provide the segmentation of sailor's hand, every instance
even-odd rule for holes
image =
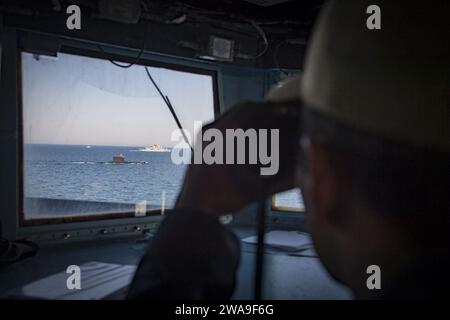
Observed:
[[[299,106],[247,102],[236,106],[225,113],[212,123],[203,128],[203,134],[209,129],[216,129],[222,133],[223,140],[219,146],[223,148],[223,164],[189,164],[182,188],[175,207],[200,210],[210,215],[217,216],[239,210],[260,198],[262,192],[268,195],[294,188],[294,174],[296,151],[298,147],[299,117]],[[242,129],[245,133],[249,128],[257,133],[258,138],[250,143],[257,144],[252,146],[245,144],[245,155],[237,155],[240,151],[235,146],[234,162],[226,161],[226,148],[227,140],[226,129]],[[256,152],[257,164],[249,164],[249,152]],[[236,164],[237,156],[245,156],[245,164]],[[261,150],[261,139],[267,141],[267,150]],[[261,165],[261,160],[265,155],[266,163]],[[266,134],[261,134],[260,129],[267,129]],[[278,140],[272,130],[278,130]],[[209,142],[203,142],[203,151],[207,145]],[[197,142],[198,144],[202,137],[198,137]],[[274,144],[278,144],[278,150]],[[236,138],[234,144],[238,143]]]

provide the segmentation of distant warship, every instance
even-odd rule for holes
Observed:
[[[153,145],[149,147],[146,147],[142,149],[140,149],[140,151],[149,152],[170,152],[171,150],[160,145],[156,144]]]

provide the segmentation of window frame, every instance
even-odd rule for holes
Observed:
[[[109,58],[119,62],[126,63],[135,62],[138,50],[100,42],[59,36],[54,34],[44,34],[29,30],[19,30],[15,28],[6,28],[2,35],[3,55],[2,60],[3,66],[7,65],[2,72],[2,77],[8,85],[2,86],[2,99],[8,107],[5,114],[11,116],[15,111],[14,134],[3,146],[7,152],[12,152],[16,163],[8,163],[7,167],[14,166],[16,179],[5,181],[0,185],[15,192],[15,196],[8,199],[3,203],[4,211],[0,215],[3,236],[9,239],[26,238],[40,242],[49,240],[52,242],[68,238],[67,235],[80,235],[80,239],[96,238],[102,235],[106,237],[129,234],[146,229],[151,229],[159,223],[163,217],[159,210],[149,210],[146,216],[135,216],[135,211],[103,214],[86,215],[75,217],[31,219],[25,219],[24,204],[24,170],[22,90],[22,80],[21,53],[31,51],[23,48],[22,38],[37,39],[44,38],[60,45],[58,52],[108,60]],[[223,95],[220,89],[222,67],[213,63],[144,51],[137,65],[142,65],[211,76],[213,88],[213,98],[214,118],[220,114],[223,104]],[[98,51],[99,44],[108,52],[107,56]],[[164,213],[169,213],[171,209],[166,209]]]
[[[23,95],[22,80],[22,52],[28,52],[25,50],[18,50],[17,66],[18,74],[18,84],[19,134],[19,196],[19,227],[34,226],[53,224],[61,224],[75,222],[90,222],[100,220],[106,220],[137,217],[134,211],[124,211],[101,214],[85,214],[78,216],[48,218],[26,219],[26,215],[24,207],[24,154],[23,131],[23,103],[22,99]],[[164,68],[166,69],[194,74],[207,75],[211,77],[213,89],[213,106],[214,118],[219,114],[219,109],[217,83],[217,71],[173,63],[161,62],[142,57],[135,65]],[[133,63],[135,59],[128,56],[114,54],[106,57],[103,53],[82,49],[75,48],[70,46],[62,46],[58,53],[62,53],[91,58],[101,59],[109,62],[107,58],[109,58],[120,63]],[[145,216],[161,216],[160,210],[148,210]],[[170,209],[166,210],[170,212]]]

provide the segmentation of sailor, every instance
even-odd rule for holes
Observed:
[[[272,95],[272,103],[280,100],[302,102],[301,130],[302,134],[296,166],[295,182],[287,176],[268,187],[268,194],[297,185],[301,188],[305,200],[308,228],[320,259],[333,277],[350,288],[356,298],[408,299],[449,296],[450,286],[450,173],[450,30],[449,7],[445,0],[417,6],[406,1],[376,1],[382,12],[381,29],[368,29],[366,25],[366,9],[373,1],[347,0],[327,2],[322,10],[309,45],[303,77],[280,87]],[[230,165],[214,166],[190,165],[174,211],[165,219],[140,264],[131,287],[129,297],[142,299],[163,298],[221,299],[230,297],[233,291],[239,258],[239,242],[236,236],[217,221],[221,214],[237,211],[256,199],[260,181],[243,178],[239,167]],[[232,109],[227,115],[218,119],[212,126],[234,128],[240,124],[241,114],[250,110],[256,114],[265,107],[262,102],[259,109],[253,104]],[[373,266],[381,273],[381,285],[375,288],[369,284],[367,271]]]

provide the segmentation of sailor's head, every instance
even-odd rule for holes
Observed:
[[[302,80],[293,78],[270,94],[276,99],[301,100],[303,108],[302,126],[303,134],[301,145],[304,156],[299,161],[299,181],[306,204],[308,226],[319,254],[329,271],[337,278],[350,286],[361,296],[368,294],[366,283],[368,265],[377,264],[388,274],[401,272],[402,261],[411,261],[421,256],[426,249],[438,254],[449,253],[449,206],[450,98],[450,28],[447,1],[436,1],[431,5],[423,3],[419,8],[406,1],[373,1],[348,0],[327,2],[318,19],[308,50]],[[376,3],[381,11],[381,29],[369,29],[367,7]],[[426,246],[433,242],[433,250]]]

